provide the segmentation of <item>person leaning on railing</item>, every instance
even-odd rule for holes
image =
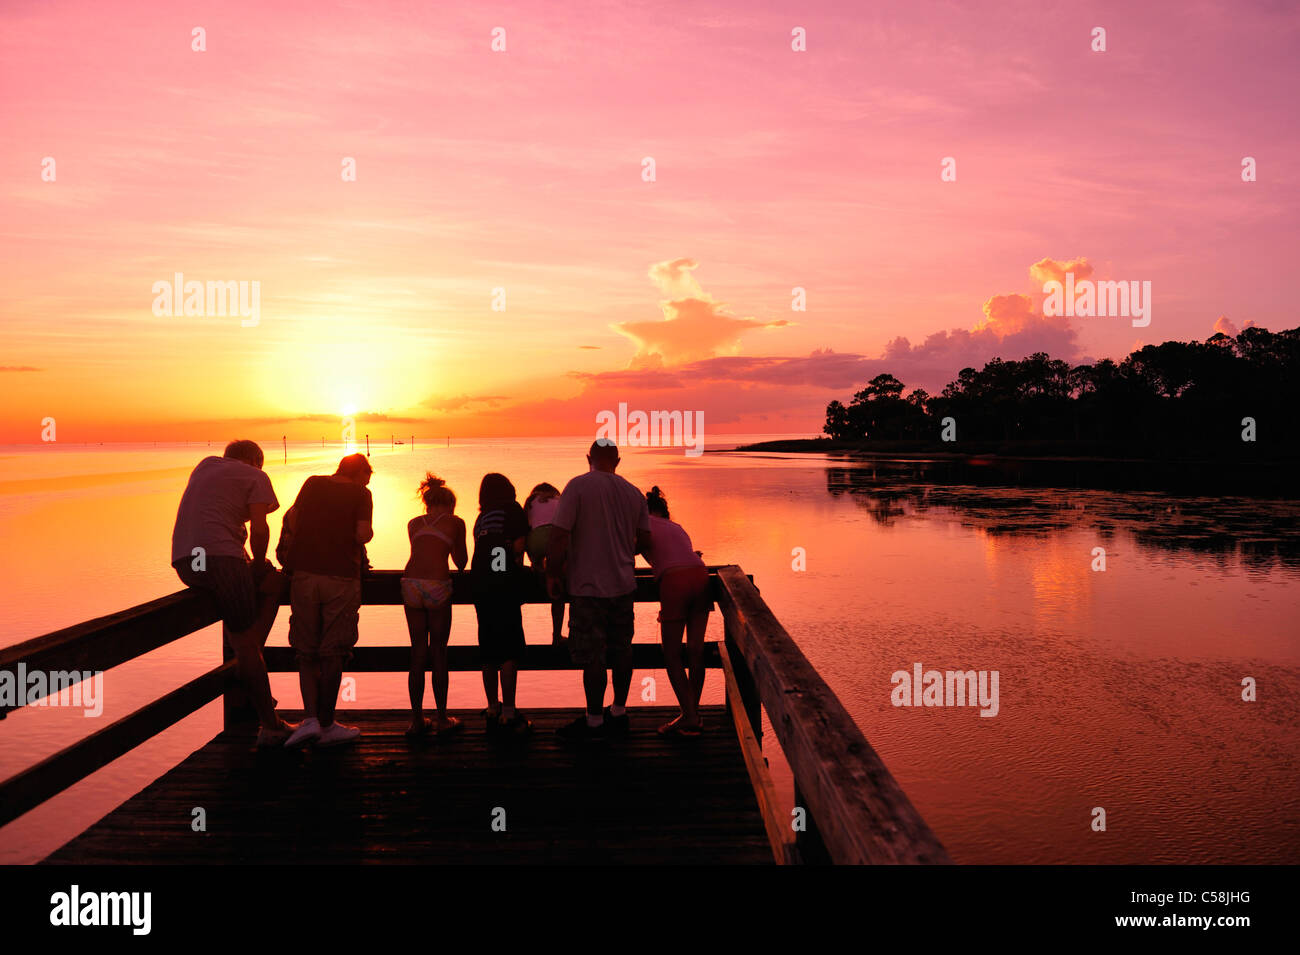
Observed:
[[[700,552],[695,550],[685,529],[670,518],[667,500],[657,485],[645,496],[651,526],[649,546],[641,551],[646,558],[659,585],[661,608],[659,616],[666,671],[681,708],[680,716],[658,728],[664,736],[698,737],[701,732],[699,705],[705,678],[703,655],[705,635],[712,603],[710,578]],[[686,636],[685,665],[683,661],[682,642],[684,632]]]
[[[307,745],[327,746],[350,742],[358,737],[361,729],[336,722],[335,714],[343,667],[357,641],[362,575],[366,560],[363,546],[372,538],[373,499],[367,487],[373,470],[363,454],[344,456],[334,474],[308,477],[283,522],[291,538],[283,550],[282,564],[291,574],[291,614],[288,640],[297,654],[305,718],[284,744],[290,748]]]
[[[183,583],[212,595],[224,624],[224,636],[235,654],[238,673],[259,718],[258,746],[281,745],[296,728],[277,717],[262,650],[278,610],[281,578],[265,557],[270,540],[266,515],[280,507],[269,477],[262,469],[264,453],[254,441],[238,440],[229,443],[222,457],[207,456],[193,469],[179,505],[172,539],[172,564]],[[245,551],[246,537],[252,548],[251,562]]]
[[[620,460],[616,444],[603,438],[593,443],[588,454],[589,472],[574,477],[566,485],[554,515],[546,562],[549,596],[556,600],[567,592],[570,604],[569,651],[572,661],[582,667],[586,713],[556,731],[565,742],[602,742],[610,736],[623,737],[629,734],[631,723],[626,707],[633,672],[631,647],[634,633],[635,554],[649,547],[650,525],[646,502],[639,489],[615,473]],[[605,689],[612,682],[612,704],[603,708]]]

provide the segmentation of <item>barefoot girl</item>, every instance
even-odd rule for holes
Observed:
[[[459,729],[460,721],[446,714],[448,686],[447,648],[452,616],[452,585],[448,565],[449,557],[460,571],[468,564],[465,522],[454,515],[456,496],[441,479],[428,472],[418,491],[427,512],[407,523],[411,554],[400,583],[412,649],[408,686],[412,713],[408,736],[419,736],[434,730],[441,736]],[[423,716],[424,674],[431,655],[432,659],[432,686],[438,713],[436,726]]]
[[[660,620],[666,671],[681,708],[680,716],[658,729],[661,734],[688,737],[700,736],[701,728],[698,708],[704,682],[703,647],[712,600],[707,569],[683,527],[669,519],[668,503],[656,485],[646,496],[650,520],[650,547],[643,552],[659,583],[661,603]],[[686,658],[689,667],[689,679],[682,658],[683,631],[687,639]]]

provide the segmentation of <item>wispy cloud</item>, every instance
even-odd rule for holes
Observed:
[[[462,394],[456,396],[431,398],[425,401],[424,405],[436,411],[456,411],[466,409],[473,405],[481,405],[488,408],[498,407],[501,403],[511,400],[509,395],[478,395]]]

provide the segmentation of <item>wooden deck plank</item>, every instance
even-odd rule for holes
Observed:
[[[488,736],[478,713],[458,711],[467,729],[449,740],[410,744],[402,736],[406,715],[398,711],[351,711],[340,716],[364,728],[360,743],[338,749],[300,753],[253,751],[251,737],[222,734],[47,858],[49,863],[285,863],[308,864],[347,863],[772,863],[772,853],[730,717],[723,706],[702,707],[708,732],[697,741],[661,739],[653,729],[676,712],[666,707],[634,708],[632,736],[596,747],[570,747],[554,736],[554,729],[579,714],[576,709],[530,711],[536,731],[523,741],[502,742]],[[206,810],[207,832],[191,830],[192,809]],[[492,831],[493,808],[505,809],[506,831]]]

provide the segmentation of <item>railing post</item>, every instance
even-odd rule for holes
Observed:
[[[720,602],[727,622],[727,646],[743,646],[743,657],[798,788],[796,798],[804,825],[796,835],[801,857],[808,863],[827,857],[835,863],[947,863],[952,860],[901,789],[843,705],[777,619],[739,567],[728,565],[718,568]]]
[[[724,629],[724,639],[733,664],[735,680],[748,721],[755,738],[761,746],[762,740],[762,708],[757,685],[743,655],[737,645],[729,623]]]
[[[794,786],[794,805],[803,810],[803,829],[795,831],[795,848],[801,864],[808,865],[832,865],[832,860],[822,838],[812,814],[805,801],[796,782]]]
[[[258,717],[248,698],[236,669],[231,671],[226,679],[223,694],[223,732],[238,728],[244,728],[258,723]],[[227,662],[235,659],[234,651],[228,638],[224,622],[221,629],[222,637],[222,661]]]

